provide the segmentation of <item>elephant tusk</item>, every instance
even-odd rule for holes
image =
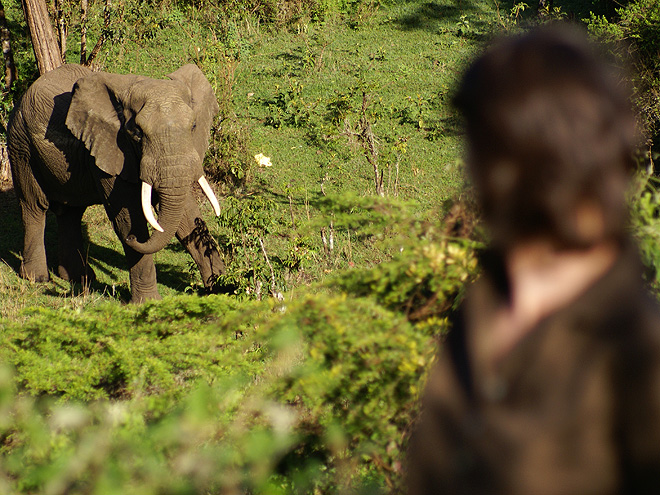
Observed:
[[[158,223],[154,215],[151,205],[152,186],[142,181],[141,196],[142,209],[146,219],[151,226],[156,230],[160,232],[164,232],[164,230]]]
[[[202,189],[211,203],[215,212],[216,216],[220,216],[220,207],[218,201],[209,184],[207,180],[203,175],[197,180]]]

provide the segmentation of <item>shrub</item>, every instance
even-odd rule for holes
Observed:
[[[44,395],[84,401],[113,398],[120,399],[142,394],[162,394],[173,400],[189,385],[201,379],[208,381],[219,375],[235,373],[239,368],[228,366],[233,352],[244,352],[241,325],[231,326],[232,315],[240,307],[237,301],[225,296],[194,298],[180,296],[162,303],[150,302],[138,307],[123,307],[107,304],[81,312],[68,309],[55,310],[35,309],[27,314],[23,323],[7,323],[0,338],[0,354],[3,362],[12,365],[17,371],[17,384],[23,390],[35,395]],[[209,326],[208,319],[223,317],[230,327]],[[259,356],[248,354],[257,361],[242,361],[242,365],[258,366],[251,371],[258,374]],[[241,314],[247,314],[250,305],[240,304]]]
[[[659,179],[644,171],[638,173],[631,193],[632,227],[632,232],[638,244],[642,259],[648,270],[646,274],[647,282],[656,293],[660,293],[660,248],[660,200]]]
[[[13,382],[3,367],[0,380],[0,486],[6,494],[42,492],[54,494],[164,493],[173,494],[239,491],[257,493],[337,493],[369,485],[384,488],[400,482],[402,452],[424,374],[435,351],[430,337],[402,317],[368,300],[331,295],[306,297],[298,302],[285,304],[239,304],[225,297],[182,297],[146,305],[124,318],[103,308],[85,317],[73,311],[41,312],[27,319],[27,335],[10,325],[3,360],[16,363],[16,378]],[[43,364],[80,355],[77,365],[61,373],[59,402],[16,393],[15,383],[36,395],[54,390],[33,377],[36,368],[25,359],[26,353]],[[99,397],[97,377],[107,368],[105,358],[96,358],[94,354],[110,354],[104,349],[118,349],[113,357],[125,374],[125,389],[119,399],[80,403],[73,399]],[[172,379],[192,364],[199,372],[182,380]],[[71,377],[77,374],[90,383],[86,387]],[[162,399],[178,395],[177,404]],[[107,385],[106,397],[117,389]],[[130,385],[133,377],[144,386]],[[98,366],[99,373],[83,373]],[[157,341],[159,346],[149,346],[147,340]],[[68,327],[68,334],[56,337]]]
[[[596,36],[610,43],[621,58],[627,61],[632,61],[632,77],[634,85],[636,103],[641,113],[642,120],[641,124],[648,138],[652,139],[657,136],[660,117],[660,60],[658,56],[660,49],[660,4],[655,0],[633,0],[616,9],[616,15],[612,18],[592,14],[587,21],[590,32]]]
[[[387,308],[404,314],[412,321],[423,321],[432,318],[442,318],[460,300],[464,287],[476,275],[477,261],[474,250],[475,243],[464,239],[446,239],[440,243],[422,242],[413,247],[408,247],[396,258],[390,262],[382,263],[371,269],[354,270],[329,283],[348,292],[365,297],[371,297]]]

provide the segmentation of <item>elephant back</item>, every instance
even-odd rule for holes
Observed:
[[[29,132],[33,136],[45,136],[49,126],[53,129],[59,127],[66,130],[64,123],[71,99],[72,89],[76,81],[80,78],[91,73],[90,69],[74,64],[67,64],[51,71],[38,78],[28,89],[21,100],[19,108]]]
[[[40,187],[50,199],[55,199],[52,192],[63,186],[66,190],[80,188],[83,184],[72,182],[71,177],[75,167],[84,167],[84,149],[65,126],[66,117],[71,100],[72,88],[78,79],[92,72],[87,68],[74,64],[62,66],[39,77],[27,90],[14,110],[8,126],[8,149],[13,174],[20,189],[30,189],[34,187],[34,179],[38,182]],[[84,180],[84,185],[88,184],[88,174],[80,174],[80,178]],[[96,202],[92,200],[85,200],[86,203]]]

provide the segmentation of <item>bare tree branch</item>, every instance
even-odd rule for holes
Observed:
[[[82,58],[82,51],[81,54],[81,61],[82,65],[86,66],[90,66],[100,51],[104,44],[106,40],[107,36],[107,32],[110,26],[112,5],[111,0],[106,0],[104,11],[104,27],[100,36],[97,42],[89,56],[83,63]]]
[[[67,44],[67,25],[63,8],[62,3],[63,0],[54,0],[55,14],[55,20],[57,28],[57,37],[61,55],[63,62],[66,58]]]

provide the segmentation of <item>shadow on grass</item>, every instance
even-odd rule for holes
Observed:
[[[90,253],[90,263],[96,272],[98,277],[99,272],[105,273],[106,279],[110,279],[112,283],[103,283],[95,282],[90,289],[98,292],[102,292],[113,295],[117,292],[120,299],[124,301],[130,300],[130,292],[123,280],[128,280],[128,269],[123,251],[119,251],[111,248],[92,244],[89,249]],[[196,274],[199,273],[192,259],[180,243],[175,239],[163,249],[179,254],[192,264],[192,268],[183,268],[178,264],[167,263],[157,259],[156,264],[157,280],[158,284],[182,293],[197,280]],[[114,267],[124,272],[121,276],[121,281],[117,276],[117,272]],[[99,260],[103,261],[102,265]]]
[[[404,30],[437,30],[441,24],[448,22],[455,22],[459,20],[461,15],[465,13],[464,6],[457,5],[464,2],[457,2],[453,5],[441,4],[438,2],[422,2],[416,7],[414,11],[401,17],[397,20],[397,24]]]
[[[5,262],[17,273],[21,263],[20,254],[23,248],[23,237],[19,206],[13,188],[8,184],[0,184],[0,216],[1,220],[0,237],[0,262]]]
[[[477,0],[441,0],[421,2],[410,0],[405,0],[400,4],[411,4],[412,11],[400,17],[396,21],[400,28],[404,30],[418,30],[437,31],[443,28],[453,27],[464,17],[469,18],[476,30],[486,27],[484,22],[479,22],[475,20],[473,15],[484,10],[484,2]]]
[[[87,225],[83,223],[83,236],[91,265],[97,275],[104,274],[102,278],[108,282],[94,282],[89,289],[94,293],[104,294],[126,302],[130,300],[130,291],[126,283],[118,278],[116,268],[127,273],[127,266],[123,251],[91,243],[87,231]],[[5,263],[17,273],[21,265],[23,245],[23,230],[18,202],[11,184],[2,183],[0,189],[0,262]],[[158,283],[175,290],[183,292],[191,283],[193,277],[189,271],[183,270],[177,265],[157,262]],[[49,272],[56,279],[57,267],[57,222],[53,213],[47,213],[45,241]],[[62,297],[61,285],[69,283],[57,278],[56,285],[44,290],[44,294],[54,297]],[[71,291],[75,296],[86,291],[80,284],[72,284]],[[175,241],[165,248],[184,253],[184,248]]]
[[[398,0],[398,4],[411,6],[412,12],[401,16],[396,22],[404,30],[422,30],[436,31],[442,28],[451,28],[464,19],[471,23],[473,29],[467,32],[462,32],[460,36],[482,39],[486,37],[479,32],[488,31],[488,26],[485,22],[477,20],[474,15],[481,12],[492,11],[494,4],[480,0],[437,0],[421,2],[417,0]],[[591,12],[600,15],[614,15],[617,2],[599,1],[586,2],[582,0],[555,0],[553,6],[558,9],[564,17],[571,20],[589,17]],[[537,11],[538,1],[533,0],[525,3],[526,8],[519,12],[521,22],[537,22],[539,15]],[[521,4],[520,0],[502,0],[497,7],[501,17],[507,17],[516,4]]]

